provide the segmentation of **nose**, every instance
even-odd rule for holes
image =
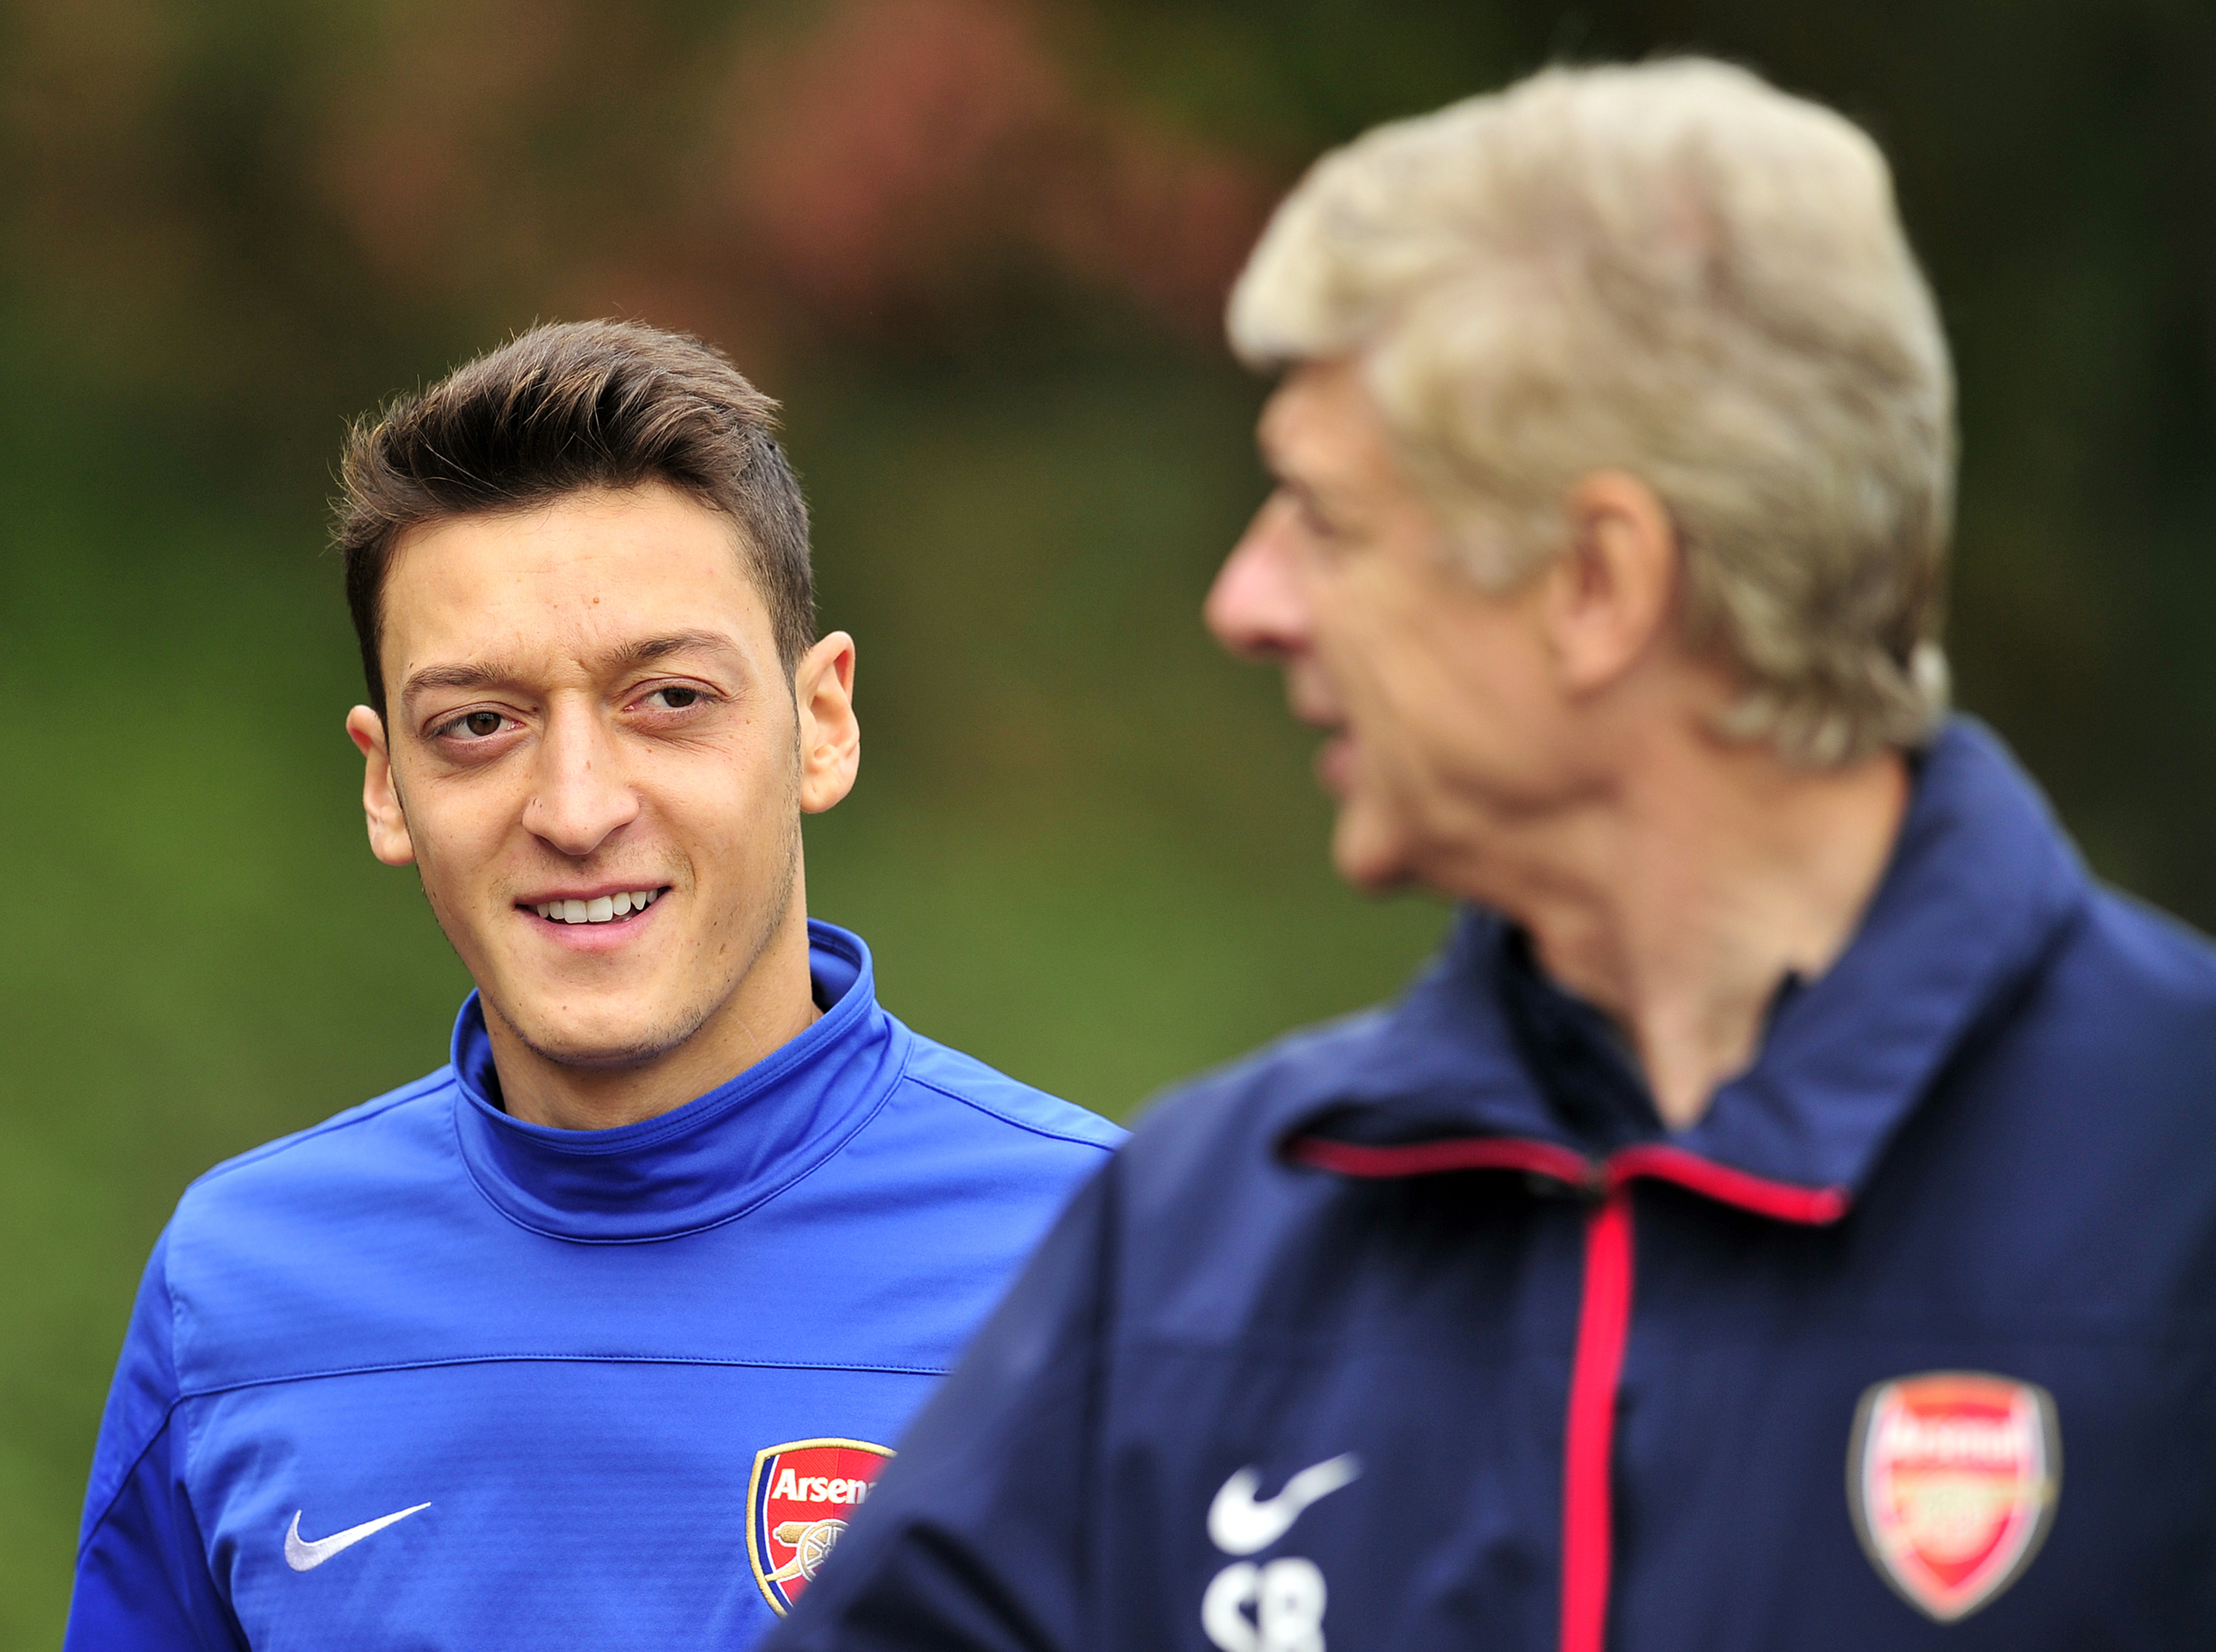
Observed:
[[[1203,621],[1220,643],[1234,655],[1259,659],[1277,659],[1305,650],[1311,633],[1308,604],[1286,537],[1290,503],[1275,496],[1264,504],[1218,572],[1203,605]]]
[[[614,744],[594,707],[551,707],[539,751],[535,788],[524,811],[523,825],[559,854],[576,860],[589,857],[639,813],[638,797],[622,776]]]

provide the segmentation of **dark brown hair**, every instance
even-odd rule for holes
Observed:
[[[400,398],[351,427],[345,446],[333,530],[373,709],[386,713],[380,662],[382,588],[395,546],[408,530],[445,520],[523,510],[581,490],[666,483],[729,519],[768,612],[781,659],[788,673],[816,637],[806,502],[775,436],[777,403],[742,376],[718,349],[692,336],[631,322],[599,321],[537,326],[418,393]]]

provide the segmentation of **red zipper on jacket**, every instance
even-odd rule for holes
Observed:
[[[1585,1224],[1583,1285],[1567,1411],[1565,1447],[1560,1652],[1604,1652],[1611,1571],[1613,1433],[1633,1299],[1634,1247],[1630,1183],[1641,1178],[1668,1181],[1712,1199],[1775,1219],[1807,1225],[1826,1225],[1844,1215],[1850,1200],[1842,1187],[1808,1188],[1750,1175],[1666,1144],[1630,1147],[1599,1162],[1554,1143],[1506,1137],[1468,1137],[1379,1147],[1302,1136],[1286,1143],[1285,1156],[1295,1162],[1359,1178],[1395,1178],[1460,1170],[1516,1169],[1585,1190],[1597,1198]]]
[[[1613,1434],[1621,1372],[1628,1336],[1634,1284],[1632,1212],[1628,1187],[1621,1185],[1610,1189],[1586,1222],[1583,1289],[1566,1426],[1560,1648],[1562,1652],[1603,1652],[1611,1572]]]

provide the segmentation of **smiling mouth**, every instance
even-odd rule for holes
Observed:
[[[551,922],[571,925],[597,925],[620,922],[641,913],[666,893],[666,887],[626,891],[587,899],[568,899],[533,903],[524,908]]]

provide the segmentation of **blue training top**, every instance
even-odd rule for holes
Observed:
[[[1437,965],[1397,1006],[1290,1039],[1164,1101],[1075,1202],[910,1434],[828,1571],[770,1643],[779,1652],[962,1648],[972,1652],[1413,1652],[1480,1648],[1507,1652],[2050,1652],[2216,1646],[2216,952],[2202,937],[2090,883],[2035,793],[1989,734],[1958,721],[1924,755],[1893,860],[1850,946],[1822,977],[1780,992],[1757,1056],[1690,1130],[1665,1131],[1620,1043],[1591,1008],[1547,984],[1510,925],[1472,912]]]
[[[212,1170],[189,1188],[151,1258],[105,1416],[91,1474],[67,1645],[74,1652],[225,1649],[693,1647],[749,1643],[800,1593],[905,1425],[1065,1200],[1122,1137],[1117,1127],[914,1034],[876,1004],[868,951],[853,934],[812,922],[811,965],[822,1019],[762,1063],[673,1113],[623,1129],[578,1132],[526,1125],[500,1110],[482,1014],[473,995],[459,1016],[450,1068]]]

